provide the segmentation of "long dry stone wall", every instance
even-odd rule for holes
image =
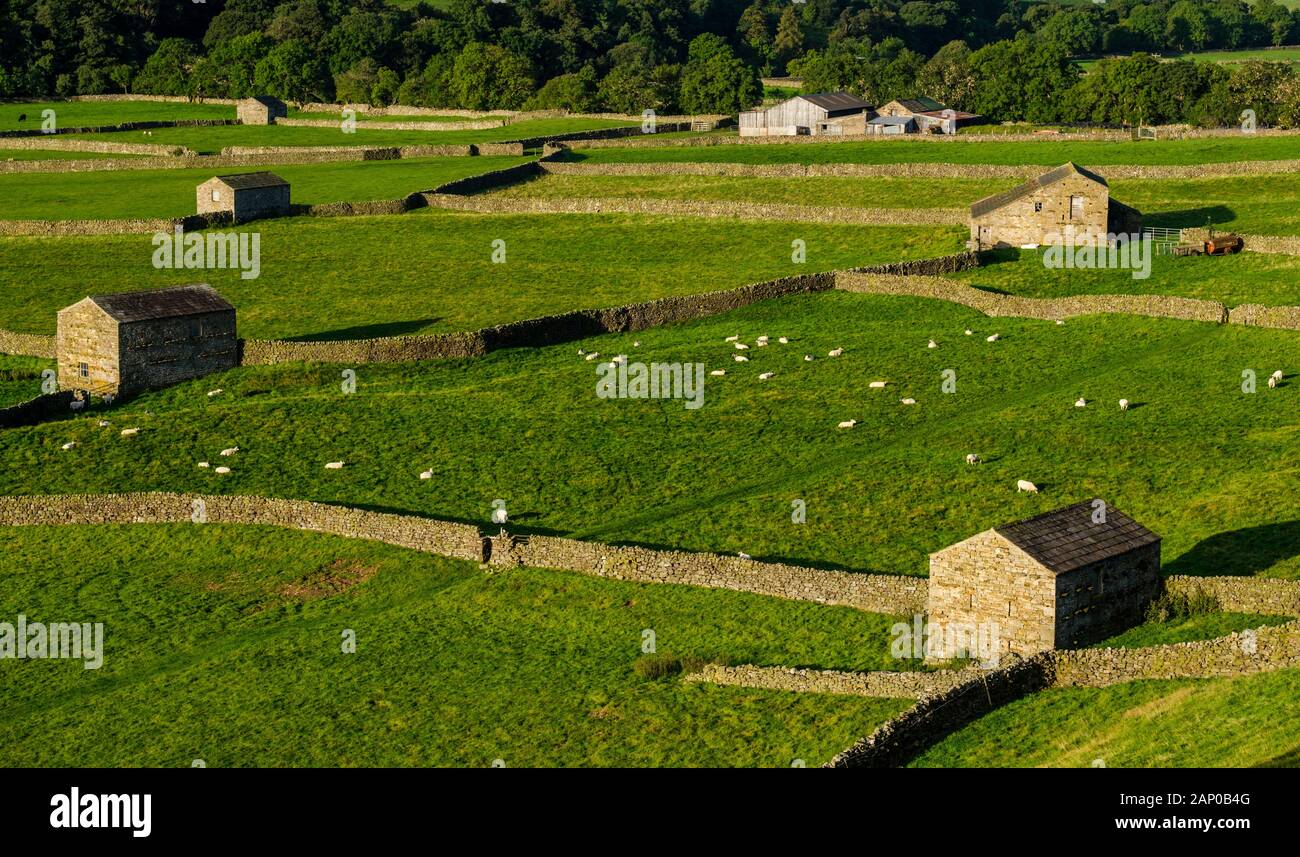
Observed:
[[[74,398],[72,391],[61,391],[54,393],[41,395],[21,403],[0,409],[0,427],[8,428],[36,424],[53,416],[67,413]]]
[[[358,126],[368,130],[426,131],[430,132],[488,130],[504,127],[505,121],[499,118],[473,121],[457,122],[418,121],[366,121]],[[323,119],[277,118],[275,122],[276,126],[301,127],[322,127],[339,128],[341,119]]]
[[[170,158],[194,156],[194,152],[184,147],[149,144],[47,138],[49,139],[0,139],[0,150],[70,151],[103,154],[144,155]]]
[[[898,672],[850,672],[780,667],[764,667],[751,665],[731,666],[707,664],[698,672],[686,674],[684,680],[691,683],[704,683],[762,689],[897,699],[918,699],[952,690],[985,673],[977,667],[949,670]]]
[[[211,127],[237,125],[242,124],[236,119],[194,119],[190,120],[140,121],[101,126],[60,127],[49,131],[38,129],[4,130],[0,132],[0,138],[48,138],[59,135],[113,133],[166,128],[191,127]]]
[[[0,330],[0,353],[52,359],[56,357],[56,341],[54,336],[29,334]]]

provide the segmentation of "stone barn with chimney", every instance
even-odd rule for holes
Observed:
[[[232,368],[239,363],[235,308],[207,284],[196,284],[152,290],[90,296],[58,312],[56,342],[58,383],[61,389],[84,391],[97,395],[130,393],[164,386]]]
[[[966,624],[987,629],[995,627],[999,651],[1027,655],[1046,650],[1088,646],[1142,622],[1146,605],[1161,592],[1161,537],[1102,501],[1092,499],[1028,519],[987,530],[931,555],[927,621],[948,629]],[[939,657],[950,657],[958,653],[949,649]]]
[[[290,184],[274,173],[266,172],[249,173],[214,177],[197,186],[196,197],[197,214],[227,214],[237,223],[263,217],[282,216],[290,213]]]
[[[287,107],[284,102],[276,98],[268,96],[255,96],[248,98],[242,99],[237,102],[237,118],[244,125],[271,125],[279,118],[287,118]]]
[[[1060,242],[1069,233],[1078,244],[1104,242],[1107,235],[1138,234],[1141,229],[1141,212],[1111,198],[1106,180],[1101,176],[1071,162],[1067,163],[1007,191],[989,196],[972,204],[970,210],[970,247],[977,250],[998,247],[1031,247]]]

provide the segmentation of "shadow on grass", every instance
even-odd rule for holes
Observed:
[[[309,342],[362,339],[390,337],[408,335],[415,333],[442,320],[438,318],[426,318],[406,321],[385,322],[353,326],[292,337],[288,337],[288,341]]]
[[[1011,264],[1019,262],[1023,254],[1019,248],[1006,247],[981,251],[979,255],[980,261],[980,267],[984,268],[1004,264]]]
[[[1296,747],[1287,752],[1269,759],[1254,766],[1256,768],[1300,768],[1300,747]]]
[[[1164,566],[1164,573],[1172,575],[1203,576],[1252,576],[1267,570],[1280,562],[1300,555],[1300,519],[1285,522],[1256,526],[1217,534],[1202,541],[1172,562]]]
[[[1175,211],[1155,212],[1143,213],[1143,226],[1163,228],[1186,228],[1229,223],[1237,218],[1234,210],[1222,205],[1211,206]]]

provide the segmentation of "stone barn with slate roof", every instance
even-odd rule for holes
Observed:
[[[927,621],[945,628],[965,624],[990,630],[995,625],[999,651],[1027,655],[1046,650],[1087,646],[1141,623],[1146,606],[1161,590],[1161,537],[1098,499],[1072,505],[1026,520],[990,529],[931,555]],[[940,657],[951,657],[955,652],[945,651]]]
[[[1010,190],[989,196],[972,204],[970,210],[970,248],[975,249],[1036,246],[1062,241],[1067,234],[1073,234],[1076,244],[1104,242],[1107,235],[1139,234],[1141,229],[1141,212],[1110,198],[1107,181],[1101,176],[1071,162],[1062,165]]]
[[[262,217],[287,215],[290,210],[290,183],[270,172],[249,173],[214,177],[197,186],[196,199],[197,214],[228,214],[236,221],[244,221]]]
[[[287,107],[284,102],[276,98],[268,96],[255,96],[248,98],[242,99],[237,102],[237,118],[244,125],[272,125],[277,118],[287,118]]]
[[[152,290],[91,296],[58,312],[56,343],[59,388],[86,391],[97,395],[129,393],[164,386],[235,367],[238,361],[235,308],[207,284],[198,284]]]
[[[873,114],[871,104],[843,91],[830,93],[800,94],[765,110],[745,111],[739,114],[739,133],[740,137],[759,136],[834,135],[860,135],[866,132],[866,120]]]

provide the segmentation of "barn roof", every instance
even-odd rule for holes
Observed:
[[[285,106],[281,100],[271,96],[263,95],[254,95],[244,100],[255,101],[265,106],[271,107],[276,106]]]
[[[1067,162],[1012,189],[989,196],[977,201],[970,206],[971,216],[976,217],[1001,208],[1017,200],[1071,176],[1078,175],[1108,187],[1106,180],[1101,176],[1071,162]]]
[[[838,112],[870,110],[872,105],[845,91],[827,93],[802,94],[797,97],[833,113]]]
[[[121,323],[202,314],[221,311],[233,311],[234,307],[208,284],[194,284],[159,289],[89,296],[88,299],[115,320]]]
[[[878,125],[896,125],[905,126],[914,125],[915,121],[912,117],[898,116],[878,116],[869,120],[869,124]]]
[[[942,104],[932,99],[923,97],[908,99],[897,99],[896,103],[908,110],[914,113],[921,113],[933,111],[941,111],[946,107]]]
[[[1104,522],[1094,522],[1094,500],[1088,500],[1015,523],[994,527],[996,532],[1021,549],[1053,573],[1060,574],[1158,542],[1159,536],[1113,507],[1105,505]]]
[[[274,173],[262,171],[249,173],[218,176],[213,177],[234,190],[254,189],[281,186],[287,186],[288,182]]]

